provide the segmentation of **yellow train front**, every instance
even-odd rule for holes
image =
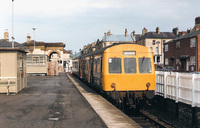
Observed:
[[[88,54],[84,55],[80,58],[80,78],[85,81],[89,83],[90,85],[95,87],[106,93],[108,96],[117,101],[122,101],[125,99],[128,104],[139,104],[141,99],[151,99],[154,97],[155,83],[155,71],[152,51],[148,48],[140,45],[129,43],[118,43],[120,44],[115,44]]]

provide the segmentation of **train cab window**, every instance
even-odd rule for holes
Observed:
[[[109,73],[117,73],[115,74],[120,73],[121,73],[121,58],[109,58]]]
[[[124,58],[124,67],[125,73],[136,73],[136,59],[134,58]]]
[[[139,58],[139,69],[140,73],[151,73],[152,71],[151,66],[151,62],[150,58],[148,58],[142,57],[144,58]]]

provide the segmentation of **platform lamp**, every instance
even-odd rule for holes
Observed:
[[[12,49],[14,49],[14,0],[12,0]]]
[[[34,36],[34,50],[35,48],[35,32],[36,28],[32,28],[34,33],[33,32]]]

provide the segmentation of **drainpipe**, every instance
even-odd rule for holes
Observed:
[[[197,35],[196,42],[196,71],[198,71],[197,67],[198,69],[198,42],[197,44],[198,40],[198,36]]]

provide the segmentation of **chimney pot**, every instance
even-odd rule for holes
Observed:
[[[156,33],[160,34],[160,28],[158,26],[156,29]]]
[[[147,33],[147,29],[144,27],[142,31],[142,35],[145,35],[143,34]]]
[[[4,35],[4,39],[8,41],[9,41],[9,36],[8,29],[5,29]]]
[[[31,37],[29,33],[27,35],[27,43],[30,43],[31,41]]]

